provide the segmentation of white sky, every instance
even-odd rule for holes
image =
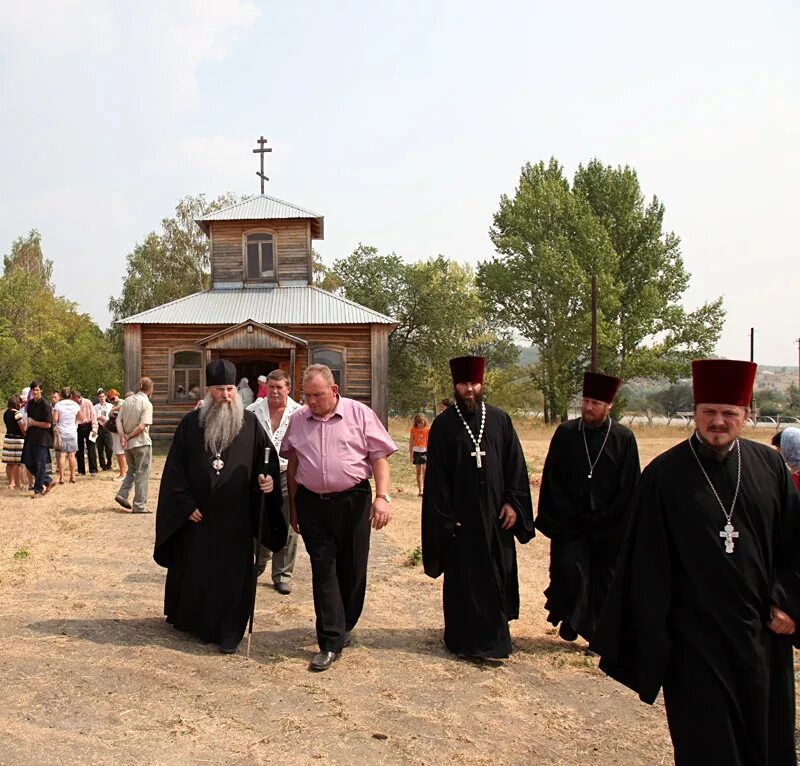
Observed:
[[[688,309],[722,294],[729,313],[718,353],[744,359],[749,353],[748,328],[756,327],[756,360],[765,364],[798,364],[800,270],[791,266],[800,163],[799,54],[800,6],[793,2],[543,2],[279,2],[173,0],[138,4],[84,0],[0,1],[0,254],[34,226],[42,232],[45,255],[54,261],[56,288],[107,327],[109,296],[119,294],[126,256],[186,194],[257,193],[255,139],[263,133],[270,141],[268,193],[325,215],[326,240],[316,244],[328,264],[364,242],[412,261],[439,254],[474,264],[493,255],[488,230],[502,193],[513,194],[521,165],[555,156],[571,176],[578,164],[596,157],[606,164],[634,166],[647,197],[656,194],[667,207],[667,226],[679,234],[692,283],[686,297]]]

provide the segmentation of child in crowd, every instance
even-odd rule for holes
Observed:
[[[427,459],[427,450],[429,429],[427,420],[423,414],[418,414],[414,417],[409,439],[410,461],[416,468],[416,478],[418,486],[418,496],[422,498],[423,494],[424,478]]]

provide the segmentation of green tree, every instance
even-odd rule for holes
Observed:
[[[663,389],[650,394],[648,398],[653,404],[653,408],[662,413],[670,417],[674,416],[678,412],[691,410],[693,406],[693,396],[691,384],[686,383],[674,383]]]
[[[496,319],[504,325],[515,329],[539,350],[539,360],[532,368],[533,380],[545,395],[545,418],[551,422],[566,414],[568,404],[577,388],[587,356],[590,331],[591,272],[597,272],[603,298],[601,313],[615,310],[617,288],[608,276],[616,266],[614,253],[602,228],[591,214],[585,202],[573,195],[560,165],[552,158],[548,164],[524,165],[514,198],[503,195],[489,234],[499,255],[479,265],[477,279]]]
[[[328,273],[327,284],[347,298],[393,318],[399,323],[389,337],[389,398],[393,406],[416,409],[423,401],[431,403],[451,389],[448,360],[453,356],[465,353],[485,353],[495,362],[516,361],[517,356],[507,334],[495,332],[487,322],[482,302],[471,269],[441,256],[410,264],[404,262],[396,254],[380,255],[375,247],[360,244],[351,255],[335,262]]]
[[[505,367],[488,367],[485,382],[488,397],[493,404],[513,414],[539,416],[544,410],[544,397],[533,382],[531,368],[522,366],[512,365]]]
[[[12,243],[11,252],[4,256],[4,274],[8,275],[17,272],[25,274],[28,280],[32,281],[36,284],[52,291],[52,276],[53,262],[45,259],[41,247],[41,236],[37,229],[32,229],[27,236],[18,238]]]
[[[121,294],[109,300],[109,308],[114,323],[123,318],[208,288],[210,284],[210,242],[194,220],[238,202],[240,198],[228,192],[209,203],[204,195],[188,196],[177,202],[174,217],[161,219],[161,233],[152,232],[128,254],[126,271]],[[119,333],[117,329],[113,335],[119,341]]]
[[[754,397],[754,402],[757,415],[771,416],[773,417],[783,414],[785,410],[789,409],[789,399],[786,393],[778,391],[773,388],[762,389],[756,390]]]
[[[664,206],[655,198],[645,206],[635,171],[629,168],[610,168],[595,160],[578,169],[571,188],[559,164],[552,158],[548,164],[524,165],[514,198],[503,196],[490,233],[498,256],[478,266],[478,283],[485,289],[497,320],[516,330],[539,349],[540,357],[534,368],[534,378],[545,394],[546,416],[550,421],[565,416],[569,400],[577,393],[582,369],[587,366],[590,352],[590,286],[593,274],[598,282],[598,344],[600,369],[629,379],[636,376],[676,378],[688,374],[690,359],[712,354],[725,318],[721,297],[689,313],[679,303],[690,281],[680,254],[678,236],[663,230]]]
[[[691,312],[685,310],[679,302],[689,285],[690,277],[683,264],[679,237],[663,228],[665,208],[656,196],[646,205],[636,173],[632,168],[605,166],[596,159],[577,169],[573,185],[575,195],[586,202],[595,218],[604,229],[616,256],[613,260],[611,277],[617,288],[618,300],[606,305],[604,320],[614,329],[605,333],[600,352],[601,367],[628,380],[634,377],[666,377],[671,380],[689,374],[691,359],[708,356],[713,352],[723,326],[725,314],[720,297]]]
[[[15,240],[11,254],[4,257],[4,272],[0,280],[0,388],[5,396],[19,391],[34,379],[41,379],[47,392],[69,384],[91,393],[99,386],[118,385],[122,376],[121,358],[107,338],[88,315],[79,312],[73,302],[56,295],[52,279],[52,263],[43,257],[39,233],[34,231],[28,237]]]
[[[791,383],[787,393],[787,414],[790,414],[794,416],[800,416],[800,389],[797,384]]]

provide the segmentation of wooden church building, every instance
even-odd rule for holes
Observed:
[[[154,381],[154,423],[150,434],[155,438],[170,438],[180,419],[194,407],[198,394],[204,394],[206,363],[217,358],[228,358],[236,364],[239,377],[246,377],[255,392],[258,376],[279,368],[290,374],[293,398],[300,399],[302,375],[308,364],[323,363],[330,367],[343,395],[367,403],[387,422],[388,335],[397,324],[393,319],[312,285],[312,242],[324,237],[324,217],[318,214],[264,194],[259,195],[196,220],[211,242],[211,288],[123,319],[125,390],[135,390],[140,377],[147,376]]]

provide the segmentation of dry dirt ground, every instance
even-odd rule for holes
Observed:
[[[511,626],[517,652],[495,668],[458,661],[442,645],[441,585],[407,562],[419,542],[419,502],[407,456],[407,423],[392,424],[400,450],[393,460],[394,518],[386,530],[373,534],[366,608],[352,645],[328,673],[312,674],[306,667],[315,645],[308,559],[303,549],[299,552],[293,593],[285,598],[261,582],[250,660],[242,651],[229,657],[166,626],[161,613],[164,573],[151,559],[155,516],[131,516],[112,502],[117,485],[108,474],[57,487],[47,498],[35,501],[4,486],[0,492],[0,764],[351,764],[657,764],[673,762],[662,705],[645,706],[630,692],[604,677],[580,644],[567,646],[545,623],[542,592],[547,580],[548,548],[543,537],[520,549],[522,618]],[[552,429],[521,424],[519,428],[535,489]],[[637,429],[644,463],[688,434],[685,428]],[[155,459],[149,496],[154,507],[164,456]]]

